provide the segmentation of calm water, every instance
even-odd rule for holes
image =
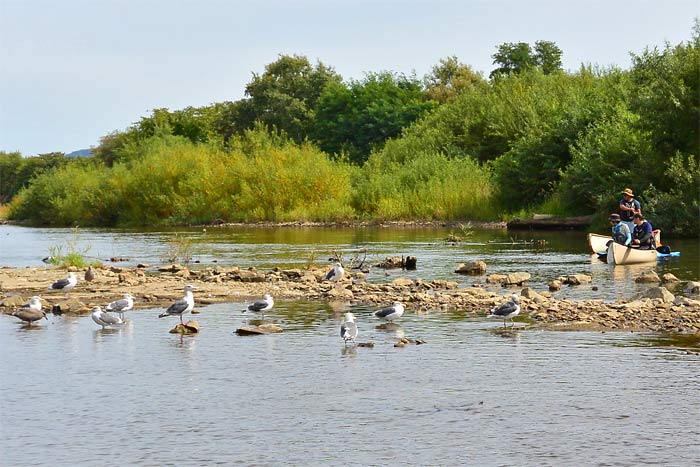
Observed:
[[[475,230],[465,243],[449,244],[443,240],[455,229],[441,228],[261,228],[252,227],[188,229],[144,231],[79,229],[77,237],[73,229],[42,229],[0,225],[0,266],[43,266],[41,259],[49,255],[51,246],[62,245],[64,253],[71,244],[93,261],[107,262],[112,257],[126,258],[119,265],[134,265],[141,262],[156,266],[163,263],[176,238],[191,240],[195,268],[218,264],[226,266],[255,267],[263,270],[275,267],[304,267],[313,259],[317,265],[326,265],[333,251],[341,252],[346,262],[354,256],[365,258],[368,264],[375,264],[388,256],[415,255],[418,259],[418,269],[414,271],[372,269],[366,280],[372,282],[387,282],[398,276],[419,277],[427,280],[448,279],[465,286],[484,282],[486,276],[468,277],[455,274],[454,270],[459,263],[474,260],[484,260],[488,266],[488,273],[509,273],[524,270],[532,275],[530,286],[540,291],[547,290],[547,282],[561,275],[581,273],[593,276],[593,285],[563,288],[556,296],[563,298],[613,300],[620,297],[633,299],[649,286],[636,284],[634,280],[643,270],[654,269],[660,274],[670,272],[683,280],[698,280],[700,276],[700,252],[697,239],[674,239],[668,241],[673,250],[681,250],[681,257],[664,259],[652,265],[611,266],[601,262],[589,252],[586,234],[581,232],[508,232],[504,230]],[[523,243],[533,240],[546,240],[546,247]]]
[[[502,331],[498,322],[463,317],[460,313],[405,314],[397,329],[379,330],[367,307],[355,307],[362,342],[375,342],[375,348],[345,348],[338,335],[339,318],[346,309],[321,303],[281,302],[267,317],[287,328],[283,334],[239,338],[232,331],[245,322],[241,304],[218,304],[199,309],[200,335],[181,337],[167,332],[177,319],[157,319],[157,309],[131,312],[129,325],[117,330],[99,330],[90,318],[51,318],[30,329],[8,316],[0,316],[0,350],[2,355],[0,461],[3,466],[248,465],[583,465],[696,465],[700,455],[699,354],[652,335],[619,333],[551,332],[528,330]],[[393,348],[400,335],[427,340],[425,345]]]
[[[379,330],[369,308],[354,306],[362,341],[376,343],[374,349],[344,347],[338,335],[339,320],[346,307],[318,302],[279,302],[267,317],[287,329],[283,334],[238,338],[233,331],[247,320],[240,303],[214,305],[200,309],[201,334],[183,337],[167,333],[177,319],[157,319],[158,309],[133,311],[125,328],[100,331],[90,318],[54,318],[28,329],[6,314],[0,316],[0,466],[27,466],[372,465],[696,465],[700,455],[699,340],[647,334],[525,331],[502,331],[499,322],[465,317],[458,311],[420,315],[408,311],[397,329]],[[320,265],[334,249],[348,258],[365,248],[371,263],[393,255],[417,255],[419,268],[416,272],[372,270],[367,280],[384,282],[398,276],[456,280],[465,286],[484,279],[454,275],[457,263],[473,259],[485,259],[491,272],[529,271],[533,276],[531,286],[544,291],[547,280],[566,273],[592,274],[597,291],[590,286],[563,288],[559,297],[615,299],[616,295],[633,296],[645,288],[632,280],[644,268],[673,273],[683,279],[698,279],[698,247],[696,241],[672,241],[684,256],[650,266],[611,267],[590,257],[583,233],[508,234],[504,231],[475,231],[468,243],[449,245],[443,241],[450,229],[313,229],[180,229],[178,233],[192,240],[198,266],[218,264],[263,268],[303,266],[313,256]],[[70,229],[36,229],[0,225],[0,265],[39,266],[51,246],[73,241],[96,260],[118,255],[129,259],[124,264],[160,264],[175,231],[132,232],[82,229],[76,239]],[[424,346],[392,347],[401,335],[427,340]],[[516,243],[532,239],[547,239],[546,248]]]

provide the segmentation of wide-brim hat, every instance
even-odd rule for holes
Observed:
[[[620,222],[621,220],[621,218],[619,214],[613,213],[612,215],[611,213],[608,219],[609,221]]]
[[[622,192],[623,195],[627,195],[631,197],[634,197],[634,195],[633,191],[629,188],[625,188]]]

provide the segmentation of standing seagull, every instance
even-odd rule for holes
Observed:
[[[247,307],[243,312],[249,311],[256,312],[260,312],[262,315],[262,320],[264,320],[264,312],[272,309],[274,305],[274,301],[270,294],[265,294],[262,300],[257,300],[253,303],[247,306]]]
[[[124,319],[123,314],[128,311],[132,309],[134,305],[134,297],[130,294],[125,294],[123,299],[116,300],[111,302],[106,306],[106,310],[118,313],[122,322]]]
[[[340,335],[344,340],[346,345],[348,341],[356,342],[354,341],[358,335],[358,329],[354,321],[354,317],[353,313],[349,312],[344,314],[344,320],[341,325],[340,330]]]
[[[91,316],[94,322],[103,327],[103,329],[108,326],[121,324],[124,322],[120,318],[103,311],[101,306],[96,306],[92,308],[92,312]]]
[[[386,321],[391,322],[398,318],[402,316],[405,310],[403,304],[399,302],[394,302],[392,306],[379,310],[374,313],[374,317],[375,316]]]
[[[323,281],[328,281],[335,282],[337,286],[339,281],[343,278],[345,272],[340,262],[336,262],[333,269],[330,270],[325,276]]]
[[[185,325],[182,320],[182,314],[193,311],[194,305],[194,300],[192,291],[197,288],[192,285],[186,285],[184,289],[185,295],[183,298],[178,300],[168,307],[165,312],[161,313],[158,317],[160,318],[173,315],[179,315],[181,324]]]
[[[12,313],[12,315],[17,317],[23,321],[27,322],[30,326],[34,321],[40,320],[42,318],[47,319],[46,314],[42,309],[41,299],[37,296],[33,296],[27,304],[23,305],[17,310]]]
[[[512,318],[518,315],[520,311],[519,301],[519,297],[515,294],[513,294],[508,302],[497,307],[493,307],[487,317],[496,317],[504,319],[504,327],[506,327],[506,320],[510,319],[514,326]]]
[[[69,272],[68,276],[67,278],[58,280],[49,286],[49,290],[55,290],[60,291],[67,292],[71,290],[76,286],[77,282],[77,278],[74,272]]]

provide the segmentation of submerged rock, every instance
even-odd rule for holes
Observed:
[[[650,271],[645,271],[640,274],[635,280],[636,283],[660,283],[661,281],[658,275],[655,271],[649,270]]]
[[[486,273],[487,267],[486,263],[484,261],[477,260],[466,263],[460,263],[457,267],[454,272],[460,274],[477,275]]]
[[[240,336],[257,335],[273,333],[278,333],[283,332],[283,328],[273,324],[266,323],[258,326],[244,326],[236,330],[235,333]]]

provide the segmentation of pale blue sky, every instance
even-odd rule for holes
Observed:
[[[0,151],[20,151],[25,156],[54,151],[68,152],[97,145],[102,135],[125,128],[155,108],[166,107],[172,110],[241,98],[253,71],[259,73],[280,54],[300,54],[334,67],[345,79],[363,77],[363,72],[386,70],[423,76],[442,58],[453,55],[486,75],[493,69],[491,56],[499,43],[553,40],[563,51],[564,69],[575,70],[583,63],[630,67],[629,52],[641,53],[646,46],[663,46],[665,40],[675,44],[690,39],[694,17],[700,16],[700,3],[695,0],[591,0],[587,1],[545,0],[527,1],[504,0],[357,0],[353,1],[311,0],[287,1],[163,0],[0,0]]]

